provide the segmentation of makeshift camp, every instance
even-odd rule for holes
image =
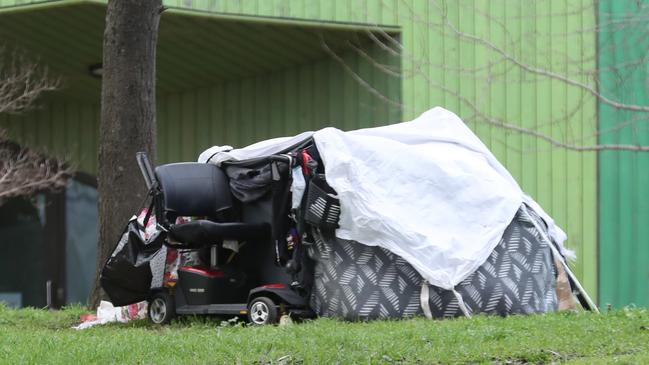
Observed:
[[[286,285],[305,301],[302,305],[317,315],[356,319],[414,316],[440,317],[484,313],[501,314],[548,312],[559,309],[557,277],[570,277],[569,291],[574,289],[585,307],[596,309],[569,269],[565,259],[572,255],[564,246],[566,235],[531,197],[524,194],[514,179],[485,146],[456,115],[442,108],[434,108],[413,121],[381,127],[345,132],[332,128],[264,141],[239,149],[223,146],[212,147],[200,155],[199,163],[215,166],[230,188],[218,193],[227,195],[228,203],[219,214],[204,212],[208,222],[265,223],[270,228],[269,234],[255,237],[257,253],[247,258],[244,251],[232,251],[244,261],[261,256],[287,272],[291,280]],[[171,180],[176,168],[165,165],[148,174],[148,180]],[[273,318],[280,311],[296,307],[281,296],[274,296],[274,303],[269,303]],[[215,242],[238,241],[238,248],[246,238],[226,237],[218,234],[200,244],[189,245],[194,250]],[[175,179],[172,190],[185,183],[194,185],[186,192],[199,191],[197,180]],[[178,206],[202,198],[185,196],[173,203]],[[166,227],[172,237],[181,225]],[[157,194],[169,194],[170,188],[162,186]],[[228,291],[227,287],[213,287],[214,291]]]

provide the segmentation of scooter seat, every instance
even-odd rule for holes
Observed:
[[[171,239],[181,243],[173,246],[180,246],[190,248],[197,248],[218,243],[224,240],[234,240],[241,241],[270,239],[271,233],[271,226],[267,223],[245,223],[237,222],[219,223],[206,220],[197,220],[186,223],[171,225],[169,228],[169,235]]]

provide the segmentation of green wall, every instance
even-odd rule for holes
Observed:
[[[290,136],[306,130],[315,130],[328,126],[333,126],[347,130],[386,124],[400,120],[400,110],[385,103],[356,82],[335,60],[325,59],[317,62],[254,77],[236,80],[210,87],[162,96],[158,101],[158,140],[159,162],[195,160],[200,152],[213,145],[227,145],[242,147],[260,140],[281,136]],[[374,70],[367,62],[356,54],[348,53],[342,57],[347,64],[382,94],[398,102],[401,96],[399,79]],[[376,47],[369,47],[374,58],[398,67],[398,61]]]
[[[599,154],[600,244],[600,304],[626,305],[631,303],[646,306],[649,302],[649,152],[603,151]],[[646,35],[649,30],[649,1],[625,1],[601,0],[599,7],[601,32],[599,36],[599,61],[600,93],[605,97],[627,104],[649,105],[648,79],[649,73],[646,60],[649,41]],[[599,102],[600,144],[622,144],[649,145],[648,113],[633,112],[615,108],[605,103]]]
[[[324,59],[319,61],[257,76],[230,81],[208,87],[160,95],[157,101],[158,145],[158,163],[197,159],[199,153],[210,146],[227,144],[240,147],[268,138],[291,135],[307,130],[316,130],[329,125],[348,130],[387,124],[401,120],[401,111],[395,106],[390,106],[352,78],[335,59]],[[70,159],[82,170],[96,174],[99,109],[97,105],[88,105],[72,102],[49,101],[34,111],[21,116],[0,115],[0,126],[7,127],[12,137],[32,146],[39,146],[49,153]],[[375,69],[358,54],[348,52],[340,55],[347,66],[370,83],[377,92],[399,103],[401,97],[400,80]],[[366,44],[365,51],[378,61],[399,68],[399,59],[391,56],[377,47]]]
[[[388,42],[387,46],[400,52],[402,74],[400,92],[389,86],[388,94],[402,102],[401,115],[409,119],[434,106],[440,105],[456,112],[470,125],[506,166],[527,192],[535,198],[569,234],[568,246],[576,251],[579,259],[572,266],[592,296],[597,297],[597,161],[595,152],[573,152],[553,147],[547,142],[486,123],[503,119],[512,125],[539,131],[561,142],[591,144],[595,142],[597,103],[580,89],[522,70],[489,46],[496,46],[523,63],[586,81],[588,76],[579,71],[595,68],[596,36],[581,30],[594,28],[596,11],[593,0],[537,1],[531,3],[506,0],[407,0],[248,0],[244,1],[180,0],[164,2],[170,14],[176,13],[239,17],[246,15],[273,17],[273,21],[315,20],[321,22],[399,26],[403,50]],[[162,161],[193,158],[196,152],[209,144],[226,142],[241,145],[258,138],[285,134],[306,128],[297,124],[306,122],[311,129],[329,122],[348,128],[369,125],[372,120],[393,121],[398,113],[385,111],[369,117],[364,111],[377,102],[341,70],[331,71],[335,66],[320,66],[316,64],[232,82],[197,90],[160,96],[160,143],[169,147],[159,153]],[[380,75],[372,63],[359,62],[359,72],[364,75]],[[266,98],[264,82],[271,86],[270,99]],[[482,41],[458,36],[455,29],[462,35],[474,35]],[[309,85],[327,85],[327,89],[302,87]],[[206,120],[212,121],[205,132],[201,128]],[[5,6],[15,1],[0,0]],[[206,107],[205,100],[216,100]],[[310,89],[311,97],[302,91]]]
[[[82,104],[75,102],[46,102],[39,104],[37,109],[22,115],[0,115],[0,126],[8,129],[11,137],[27,145],[36,147],[50,154],[64,158],[70,161],[83,171],[95,173],[97,166],[99,106]]]

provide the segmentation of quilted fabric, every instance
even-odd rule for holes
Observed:
[[[313,235],[314,239],[308,250],[309,256],[315,261],[314,281],[311,299],[311,308],[320,316],[340,317],[348,320],[382,318],[399,318],[423,314],[420,297],[423,278],[403,259],[382,248],[363,245],[357,242],[344,240],[315,231]],[[500,242],[485,263],[455,288],[472,314],[483,313],[503,315],[548,312],[557,310],[556,275],[551,249],[536,228],[531,219],[535,219],[539,227],[543,227],[541,220],[523,205],[505,232]],[[433,317],[450,317],[462,315],[456,296],[450,291],[429,285],[429,304]]]

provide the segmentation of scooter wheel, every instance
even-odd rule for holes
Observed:
[[[273,324],[277,323],[279,318],[278,311],[276,304],[270,299],[266,297],[257,297],[252,300],[249,304],[248,309],[248,318],[251,323],[255,325],[262,325]]]
[[[148,305],[148,316],[150,321],[155,324],[161,325],[170,323],[175,316],[175,307],[174,298],[166,292],[158,292],[153,295],[150,299]]]

